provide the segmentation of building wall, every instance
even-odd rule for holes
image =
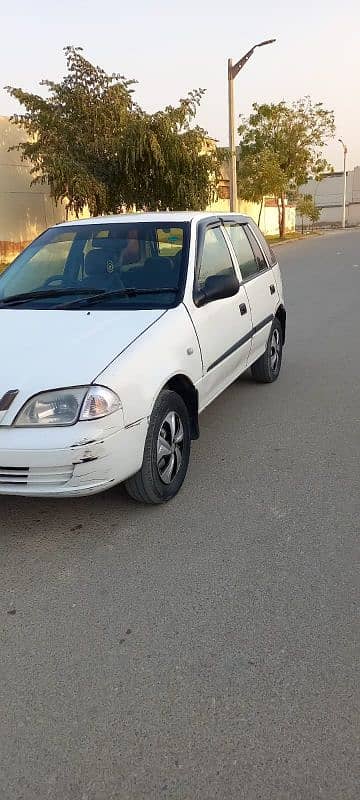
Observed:
[[[23,140],[24,136],[23,132],[10,123],[9,119],[5,117],[0,117],[0,261],[10,260],[31,240],[49,226],[65,219],[65,205],[56,205],[50,196],[49,188],[45,185],[30,186],[31,176],[28,166],[21,162],[20,152],[16,151],[8,152],[8,148]]]
[[[310,194],[314,199],[315,205],[322,210],[319,222],[320,225],[340,225],[342,221],[343,195],[343,173],[337,172],[326,176],[320,181],[311,180],[300,188],[301,194]],[[360,225],[360,167],[358,166],[347,173],[346,210],[346,225]],[[301,218],[297,215],[296,225],[301,225]]]
[[[279,234],[278,211],[275,201],[270,198],[265,200],[261,213],[260,220],[260,227],[263,233],[269,236],[275,236]],[[238,212],[251,217],[259,225],[259,216],[261,204],[245,201],[238,198]],[[230,201],[226,198],[215,200],[206,210],[216,213],[229,213],[230,209]],[[295,230],[295,221],[296,213],[295,208],[291,206],[286,206],[286,231],[290,232]]]

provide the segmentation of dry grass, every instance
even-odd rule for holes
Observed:
[[[271,244],[275,244],[281,242],[296,240],[306,239],[308,236],[312,236],[321,235],[319,231],[313,230],[315,231],[310,231],[303,234],[298,231],[294,231],[287,233],[283,239],[282,239],[277,235],[266,236],[267,241]]]

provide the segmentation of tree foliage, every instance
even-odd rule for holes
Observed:
[[[238,169],[238,189],[240,196],[247,200],[255,202],[262,201],[263,197],[267,195],[273,195],[280,196],[281,192],[285,190],[283,174],[279,166],[276,156],[270,148],[264,147],[265,148],[257,152],[250,152],[242,154]]]
[[[302,219],[302,231],[304,226],[304,218],[306,218],[312,222],[313,224],[319,220],[321,213],[321,209],[316,206],[314,200],[313,196],[310,194],[299,195],[297,200],[296,207],[298,213]]]
[[[325,171],[331,168],[321,153],[329,137],[335,134],[334,112],[324,109],[321,103],[312,104],[310,98],[303,98],[289,106],[283,101],[277,104],[253,104],[253,111],[248,119],[243,119],[239,129],[240,138],[239,181],[239,188],[244,199],[258,200],[267,194],[273,194],[278,199],[280,236],[285,236],[285,198],[296,196],[298,187],[307,181],[309,176],[318,177]]]
[[[53,197],[57,201],[66,199],[69,208],[78,214],[87,204],[92,214],[112,213],[123,206],[155,210],[159,209],[204,208],[211,200],[217,183],[218,165],[216,154],[203,148],[206,132],[193,124],[204,90],[194,90],[177,104],[151,114],[146,113],[134,100],[134,82],[119,74],[107,75],[103,69],[93,65],[83,56],[81,48],[65,47],[67,74],[59,83],[44,79],[40,84],[48,89],[46,97],[27,92],[20,88],[6,87],[8,92],[24,107],[25,113],[14,115],[13,121],[25,130],[28,138],[18,146],[23,159],[30,162],[34,182],[48,182]]]

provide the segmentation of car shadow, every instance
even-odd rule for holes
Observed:
[[[206,497],[207,487],[218,470],[222,472],[227,469],[227,461],[224,457],[224,445],[231,448],[234,437],[234,410],[236,414],[236,436],[240,425],[242,446],[246,447],[247,431],[250,425],[257,423],[257,406],[260,411],[266,401],[248,371],[239,378],[206,409],[201,416],[201,435],[199,441],[194,443],[188,475],[180,494],[167,505],[151,506],[139,504],[129,498],[122,484],[102,493],[86,497],[64,499],[32,498],[0,495],[0,540],[42,536],[49,532],[79,541],[83,535],[87,539],[100,533],[102,539],[115,531],[152,526],[157,519],[160,527],[171,522],[173,515],[188,515],[195,494]]]

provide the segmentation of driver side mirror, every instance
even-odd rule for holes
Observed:
[[[206,279],[204,286],[196,292],[194,299],[196,306],[200,307],[208,303],[216,300],[223,299],[234,296],[238,292],[240,284],[236,275],[233,271],[230,275],[226,275],[222,274],[210,276]]]

